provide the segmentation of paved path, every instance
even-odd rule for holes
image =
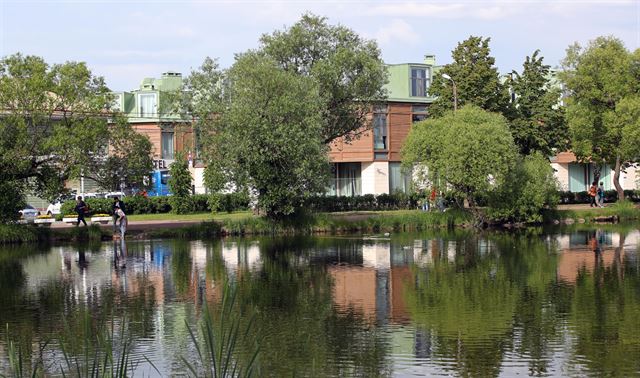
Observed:
[[[177,228],[192,225],[202,224],[203,220],[141,220],[139,221],[129,221],[128,229],[140,231],[165,228]],[[379,215],[375,213],[359,213],[334,214],[335,217],[350,221],[356,221],[366,219],[372,216]],[[590,209],[589,204],[567,204],[558,206],[558,210],[586,210]],[[66,223],[60,222],[56,222],[50,227],[56,229],[68,229],[76,226]],[[111,224],[99,225],[103,228],[112,228]],[[591,208],[594,210],[600,210],[597,208]],[[635,205],[640,208],[640,204]],[[87,224],[92,224],[89,220]],[[606,206],[611,204],[604,204]]]
[[[145,221],[129,221],[127,229],[130,230],[146,230],[166,228],[177,228],[192,225],[196,225],[202,223],[202,220],[147,220]],[[53,229],[68,229],[76,227],[75,225],[62,222],[54,222],[51,227]],[[104,229],[112,229],[113,225],[111,224],[97,224]],[[90,226],[91,222],[86,221]],[[85,227],[82,225],[78,227]]]

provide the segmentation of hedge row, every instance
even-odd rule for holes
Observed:
[[[571,204],[590,203],[590,197],[587,191],[580,192],[560,191],[560,204]],[[626,199],[635,202],[640,202],[640,192],[632,190],[624,190],[624,194]],[[617,201],[618,197],[616,190],[606,190],[605,193],[605,202],[609,203]]]
[[[317,212],[368,211],[411,209],[419,207],[424,198],[418,193],[407,194],[401,193],[374,195],[370,194],[350,197],[346,196],[316,196],[308,199],[305,208]],[[184,206],[190,213],[217,211],[228,212],[248,210],[250,201],[247,195],[242,193],[221,194],[215,210],[211,208],[211,204],[217,201],[210,201],[209,195],[195,195],[185,198],[188,203]],[[124,198],[125,205],[127,214],[138,214],[167,213],[172,211],[169,201],[169,197],[146,197],[134,196]],[[85,202],[89,205],[92,214],[104,213],[111,214],[113,199],[89,199]],[[560,203],[566,204],[589,203],[590,199],[587,192],[560,192]],[[625,190],[625,197],[635,202],[640,202],[640,191]],[[74,213],[75,201],[67,201],[62,205],[62,214]],[[613,202],[617,201],[617,194],[615,190],[605,191],[605,202]],[[446,197],[445,202],[449,203],[454,200]]]
[[[418,207],[422,197],[416,193],[409,194],[399,193],[394,194],[383,194],[377,195],[369,194],[351,197],[345,196],[317,196],[309,198],[306,204],[306,208],[319,212],[363,211],[391,210],[406,209],[414,209]]]
[[[142,214],[165,213],[171,212],[172,209],[169,201],[169,197],[163,196],[151,197],[133,196],[123,198],[125,209],[127,214]],[[239,193],[221,194],[220,200],[215,211],[221,211],[230,212],[243,210],[247,210],[249,206],[249,197],[245,194]],[[209,202],[209,196],[204,194],[188,196],[185,200],[188,202],[185,207],[190,213],[204,212],[208,212],[212,211]],[[113,199],[87,199],[86,202],[90,209],[90,214],[100,214],[98,213],[112,214]],[[62,206],[61,213],[65,215],[75,213],[75,201],[66,201]]]

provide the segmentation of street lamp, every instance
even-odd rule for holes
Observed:
[[[441,75],[444,79],[449,80],[452,82],[453,91],[454,101],[454,114],[457,110],[457,89],[455,81],[449,75],[445,73],[441,73],[443,74]]]

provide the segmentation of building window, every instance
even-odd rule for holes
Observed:
[[[415,68],[411,68],[411,96],[420,97],[426,97],[429,84],[429,75],[428,69],[424,68],[417,68],[413,67]]]
[[[157,97],[155,93],[149,94],[139,94],[139,103],[140,117],[157,117]]]
[[[390,193],[400,192],[407,193],[411,192],[412,173],[409,169],[409,171],[403,170],[400,162],[389,162],[389,185]]]
[[[427,107],[424,105],[413,105],[412,108],[412,121],[413,123],[425,120],[427,117]]]
[[[115,112],[119,111],[122,109],[121,104],[121,96],[119,95],[115,95],[111,106],[111,110]]]
[[[332,168],[332,175],[333,175],[328,192],[329,195],[346,196],[352,196],[361,195],[362,191],[361,186],[361,163],[357,162],[352,163],[335,163]]]
[[[387,105],[383,106],[376,106],[374,109],[373,127],[374,137],[374,150],[388,150],[387,131]]]
[[[162,159],[170,160],[174,159],[174,132],[161,132],[161,143]]]

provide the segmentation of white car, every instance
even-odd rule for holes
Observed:
[[[39,215],[39,211],[32,206],[30,205],[26,205],[23,209],[19,210],[22,219],[28,219],[32,220],[33,219],[37,216]]]
[[[58,200],[58,201],[49,204],[46,210],[46,214],[51,215],[57,215],[61,213],[61,210],[62,202]]]
[[[55,215],[59,215],[61,212],[61,207],[64,202],[68,200],[73,200],[75,196],[71,195],[68,195],[70,196],[64,196],[49,204],[46,210],[46,214],[53,216]]]
[[[124,192],[110,192],[105,194],[104,198],[113,198],[117,197],[121,199],[127,196],[125,194]]]

